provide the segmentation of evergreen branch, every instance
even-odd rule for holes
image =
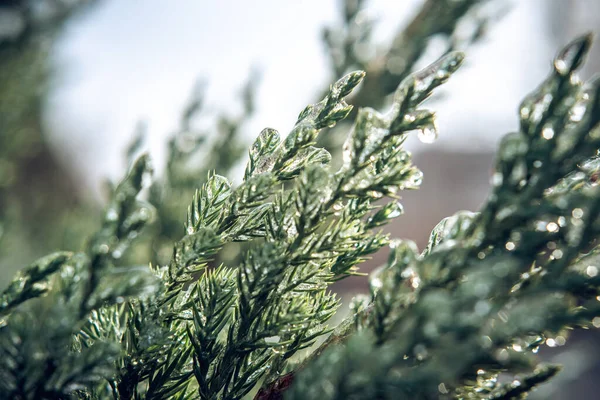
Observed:
[[[135,162],[126,178],[117,186],[107,208],[101,230],[89,242],[87,252],[88,260],[84,261],[88,272],[88,278],[85,285],[80,310],[80,318],[84,317],[88,312],[99,306],[111,296],[116,296],[119,291],[110,289],[106,293],[101,293],[99,298],[93,297],[94,293],[99,285],[102,274],[107,270],[111,270],[114,264],[123,254],[133,239],[137,237],[142,229],[153,220],[153,208],[148,204],[140,202],[136,198],[146,177],[151,171],[148,155],[143,155]]]
[[[41,398],[64,398],[79,390],[86,388],[92,391],[102,387],[102,381],[114,374],[119,349],[113,338],[120,336],[115,312],[101,308],[121,302],[128,296],[143,297],[156,289],[156,282],[147,268],[117,268],[113,264],[152,216],[150,208],[135,201],[142,184],[142,175],[148,171],[147,157],[143,157],[134,166],[130,173],[117,188],[107,210],[102,228],[92,239],[86,253],[79,253],[74,255],[60,254],[37,263],[25,272],[27,279],[23,280],[23,293],[14,292],[15,285],[10,285],[8,295],[16,294],[12,304],[25,299],[26,294],[47,294],[43,302],[30,300],[15,308],[0,331],[0,354],[5,361],[0,366],[2,398],[36,399]],[[45,279],[46,283],[44,288],[35,288]]]
[[[491,400],[506,400],[519,398],[519,397],[532,391],[534,387],[547,381],[556,375],[561,370],[560,366],[554,365],[543,365],[535,370],[534,372],[512,382],[504,385],[493,393],[489,398]]]
[[[422,108],[422,103],[461,66],[464,55],[452,51],[425,69],[410,74],[432,33],[447,37],[447,51],[457,46],[456,25],[484,1],[439,2],[450,10],[442,19],[438,3],[426,1],[417,17],[421,26],[410,25],[418,46],[405,49],[401,35],[376,71],[375,81],[389,83],[402,76],[388,114],[361,107],[345,142],[343,166],[335,172],[329,152],[315,145],[321,132],[348,117],[353,108],[345,100],[364,78],[363,71],[352,72],[332,85],[322,101],[305,108],[284,140],[274,129],[264,129],[251,147],[242,183],[235,188],[225,177],[205,171],[206,181],[194,194],[185,223],[185,236],[174,244],[170,262],[154,266],[120,266],[124,252],[154,216],[153,208],[137,199],[149,166],[146,155],[134,163],[131,172],[114,190],[101,228],[81,254],[59,253],[42,259],[23,271],[0,297],[0,398],[157,399],[240,399],[257,390],[256,399],[437,398],[520,398],[558,372],[557,366],[540,366],[534,354],[539,346],[570,328],[596,326],[600,318],[597,238],[600,234],[600,157],[600,89],[598,79],[582,84],[575,75],[592,43],[587,35],[575,40],[556,56],[551,76],[521,104],[519,132],[505,136],[498,154],[491,195],[479,213],[460,212],[439,222],[422,253],[412,241],[391,240],[379,228],[403,213],[398,191],[419,188],[421,175],[402,146],[412,130],[426,143],[438,136],[434,112]],[[202,107],[202,95],[195,97],[183,114],[180,134],[172,141],[163,193],[151,192],[164,223],[153,238],[155,258],[163,257],[163,242],[180,229],[173,226],[174,197],[188,192],[198,175],[184,175],[204,138],[185,134]],[[333,282],[358,273],[358,265],[387,244],[392,248],[387,263],[372,274],[370,296],[360,296],[352,301],[353,314],[334,329],[327,326],[340,303],[329,290]],[[344,21],[348,29],[339,41],[330,30],[327,36],[337,71],[353,65],[374,66],[353,46],[369,42],[372,25],[361,13],[362,2],[346,2]],[[212,145],[215,150],[233,149],[223,161],[206,158],[221,170],[229,168],[239,146],[229,144],[253,108],[251,87],[245,92],[244,111],[239,119],[221,118],[218,129],[226,134]],[[299,363],[294,358],[330,331],[324,343]],[[470,40],[478,38],[486,22],[480,18]],[[511,383],[499,383],[500,373],[515,378]],[[384,84],[374,95],[390,92]]]
[[[399,243],[386,267],[372,278],[373,307],[362,327],[368,333],[356,336],[345,345],[331,348],[294,378],[290,398],[339,398],[352,394],[361,398],[370,398],[377,392],[396,392],[396,398],[425,398],[455,391],[462,397],[469,391],[467,381],[483,370],[482,384],[495,389],[495,378],[500,371],[528,371],[535,365],[531,352],[544,338],[565,328],[579,325],[597,316],[600,310],[595,304],[596,291],[577,292],[573,286],[548,284],[561,278],[578,257],[578,250],[591,245],[599,234],[595,226],[600,211],[598,187],[580,183],[592,175],[577,171],[578,165],[593,156],[600,145],[596,131],[599,127],[598,90],[595,80],[583,87],[574,75],[589,47],[589,35],[572,41],[555,59],[553,73],[539,90],[525,100],[521,108],[521,133],[508,135],[500,148],[493,192],[480,214],[460,214],[440,223],[433,231],[428,248],[419,256],[411,243]],[[557,371],[532,374],[529,384],[498,387],[497,392],[501,399],[528,392],[536,384]],[[368,362],[356,362],[356,357],[377,357],[377,370]],[[574,267],[567,275],[583,280],[581,268]],[[573,309],[573,296],[579,301],[591,299],[578,309]],[[327,397],[324,384],[334,388]],[[594,282],[587,276],[588,286],[593,289]],[[396,375],[388,371],[403,371]]]
[[[4,291],[0,297],[0,316],[4,316],[12,311],[11,310],[28,300],[42,296],[48,292],[51,276],[61,268],[71,257],[73,253],[63,252],[59,252],[42,258],[31,265],[18,272],[14,279]]]

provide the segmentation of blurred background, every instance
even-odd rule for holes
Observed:
[[[518,129],[516,110],[522,98],[546,77],[555,51],[575,36],[588,31],[600,31],[600,3],[596,0],[530,0],[526,1],[424,0],[312,0],[289,2],[270,0],[177,1],[57,0],[0,0],[0,287],[4,287],[16,271],[42,255],[58,249],[78,249],[98,224],[108,187],[121,177],[132,156],[147,150],[154,160],[157,180],[147,195],[157,205],[160,221],[131,257],[132,262],[167,262],[171,243],[184,233],[182,222],[194,188],[199,187],[212,167],[239,184],[248,146],[264,126],[287,133],[306,104],[317,101],[328,85],[350,69],[365,69],[369,76],[351,103],[385,109],[386,99],[403,76],[431,62],[448,50],[461,49],[467,52],[466,64],[429,104],[438,112],[439,139],[431,145],[414,139],[407,143],[424,175],[424,183],[419,191],[402,194],[406,213],[388,229],[394,237],[411,238],[423,247],[433,226],[458,210],[477,210],[487,195],[496,145],[503,134]],[[541,351],[542,356],[567,366],[552,387],[541,387],[537,398],[596,398],[600,339],[593,331],[575,334],[565,347],[561,341]],[[344,297],[368,290],[366,278],[346,280],[337,288]],[[335,154],[347,131],[347,125],[326,132],[323,144]],[[600,46],[596,45],[582,74],[585,79],[600,70]],[[380,253],[364,270],[382,263],[386,255]]]

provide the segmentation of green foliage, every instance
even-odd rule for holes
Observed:
[[[145,154],[133,162],[129,174],[114,189],[99,229],[82,252],[63,252],[44,257],[21,271],[0,297],[0,399],[72,398],[91,399],[239,399],[255,395],[257,399],[376,399],[431,398],[503,399],[522,397],[560,371],[558,366],[540,364],[535,357],[538,347],[569,329],[600,325],[598,250],[600,195],[597,179],[600,168],[600,88],[596,79],[583,84],[575,74],[590,46],[590,36],[576,39],[557,56],[551,76],[520,105],[520,131],[506,136],[500,145],[490,198],[478,213],[462,212],[443,220],[433,229],[428,246],[421,253],[410,240],[392,240],[380,229],[403,212],[398,192],[418,188],[423,177],[402,145],[412,132],[428,143],[438,136],[434,113],[421,106],[460,67],[465,55],[451,51],[425,69],[409,74],[402,68],[384,73],[392,81],[402,76],[386,114],[364,106],[353,117],[346,97],[366,86],[365,71],[350,72],[331,86],[321,101],[306,107],[284,139],[273,129],[265,128],[251,146],[242,182],[237,186],[205,165],[188,166],[205,138],[190,133],[190,119],[201,107],[201,97],[195,97],[182,117],[182,127],[171,143],[166,178],[150,187],[149,203],[138,199],[151,169]],[[335,281],[358,274],[358,265],[389,244],[389,261],[371,275],[371,294],[353,300],[351,316],[335,327],[329,325],[340,303],[330,289]],[[419,15],[420,29],[405,61],[411,70],[432,34],[450,35],[459,21],[478,1],[441,2],[450,8],[447,18],[433,24],[438,2],[427,2]],[[318,146],[320,135],[345,119],[353,120],[343,148],[342,166],[335,168],[329,151]],[[228,149],[252,107],[250,86],[246,91],[244,113],[237,119],[220,118],[226,137],[213,143],[213,155]],[[346,56],[334,65],[340,72],[362,62],[352,45],[369,41],[369,24],[349,33],[342,42]],[[137,240],[151,242],[145,266],[129,262],[131,246]],[[190,202],[183,229],[177,230],[172,219],[184,193]],[[228,170],[237,158],[234,150],[221,160],[210,159],[218,170]],[[346,2],[346,23],[357,21],[361,2]],[[395,43],[389,57],[397,63],[401,49]],[[199,176],[208,177],[193,194],[190,190]],[[171,239],[170,259],[163,262],[163,249]],[[140,234],[149,226],[150,236]]]
[[[557,373],[557,366],[540,366],[534,356],[539,346],[567,329],[591,326],[600,313],[595,252],[585,254],[597,240],[600,193],[597,184],[597,150],[600,144],[600,92],[597,81],[582,83],[575,74],[591,43],[589,35],[571,42],[557,57],[550,77],[524,101],[520,108],[521,131],[507,135],[500,145],[491,195],[479,213],[460,213],[444,220],[433,230],[428,247],[420,254],[411,241],[394,241],[388,263],[371,278],[372,298],[369,305],[360,309],[354,317],[358,332],[343,346],[334,346],[298,375],[289,398],[345,399],[350,398],[472,398],[499,399],[518,398]],[[507,384],[500,380],[500,374],[515,375]]]
[[[102,227],[91,240],[85,252],[75,254],[59,253],[40,260],[22,271],[2,295],[2,325],[0,336],[0,353],[3,361],[0,365],[0,391],[2,398],[18,399],[39,398],[64,398],[85,389],[92,391],[99,383],[112,376],[119,351],[120,332],[112,336],[99,334],[104,330],[119,330],[117,322],[122,316],[107,317],[108,309],[130,297],[142,299],[157,290],[159,282],[148,268],[128,267],[116,267],[114,263],[126,249],[129,243],[152,218],[152,207],[136,200],[144,176],[149,170],[148,158],[144,155],[134,165],[131,172],[116,189],[107,209]],[[78,340],[79,335],[91,336],[85,332],[97,332],[92,340]]]

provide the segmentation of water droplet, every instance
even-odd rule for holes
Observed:
[[[573,217],[578,219],[582,218],[584,213],[582,209],[580,208],[575,208],[574,210],[573,208],[572,215]]]
[[[480,316],[485,316],[490,311],[491,307],[488,301],[481,300],[476,303],[475,308],[475,313],[479,315]]]
[[[573,122],[578,122],[582,120],[584,115],[585,115],[586,108],[585,104],[581,103],[579,103],[572,107],[569,113],[569,119]]]
[[[595,266],[591,265],[586,267],[586,274],[591,277],[596,277],[598,274],[598,268]]]
[[[373,191],[368,191],[366,194],[370,197],[374,199],[378,199],[384,196],[383,195],[381,192],[380,192],[372,190]]]
[[[424,360],[428,355],[428,351],[425,345],[423,344],[418,344],[414,347],[413,351],[417,359],[420,361]]]
[[[440,383],[438,386],[438,391],[442,394],[448,394],[449,392],[444,383]]]
[[[594,317],[592,321],[593,326],[597,328],[600,328],[600,317]]]
[[[383,286],[383,282],[380,277],[380,276],[382,272],[381,270],[374,270],[369,281],[370,288],[372,293],[377,293],[378,290]]]
[[[118,214],[116,210],[112,208],[111,208],[107,210],[106,215],[106,220],[109,221],[116,221],[118,218]]]
[[[436,140],[438,136],[438,132],[434,124],[425,127],[419,130],[418,135],[419,140],[424,143],[432,143]]]
[[[505,244],[505,248],[510,251],[514,250],[516,246],[514,242],[510,241]]]
[[[498,351],[496,355],[496,359],[501,362],[506,361],[509,359],[509,354],[507,350],[506,349],[502,349]]]
[[[554,222],[549,222],[546,226],[546,230],[549,232],[553,233],[558,231],[559,229],[559,225]]]
[[[516,343],[512,345],[513,350],[518,352],[522,352],[523,351],[523,347],[519,344]]]
[[[391,206],[387,215],[388,218],[395,218],[403,214],[403,208],[401,204],[393,201],[392,206]]]
[[[563,255],[563,254],[562,250],[558,249],[557,249],[552,252],[551,257],[553,257],[555,259],[561,259]]]
[[[278,336],[271,336],[273,337],[268,337],[264,339],[266,343],[271,344],[278,344],[280,340],[280,337]]]
[[[47,291],[49,287],[49,283],[46,281],[38,281],[40,282],[35,282],[32,286],[34,290],[38,291],[43,292]]]
[[[548,126],[542,130],[542,135],[544,139],[549,140],[553,138],[555,133],[553,128]]]
[[[498,187],[502,185],[503,181],[503,174],[499,172],[495,172],[492,176],[491,180],[491,184],[495,187]]]

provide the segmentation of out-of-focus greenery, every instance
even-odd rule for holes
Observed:
[[[76,248],[82,245],[81,240],[92,232],[94,223],[81,215],[100,216],[98,205],[86,204],[80,197],[74,177],[59,162],[47,143],[46,131],[42,121],[42,103],[52,80],[50,57],[55,41],[66,21],[96,3],[91,0],[66,1],[54,0],[14,0],[0,3],[3,25],[0,32],[0,286],[5,286],[11,275],[25,264],[47,252],[61,248]]]

